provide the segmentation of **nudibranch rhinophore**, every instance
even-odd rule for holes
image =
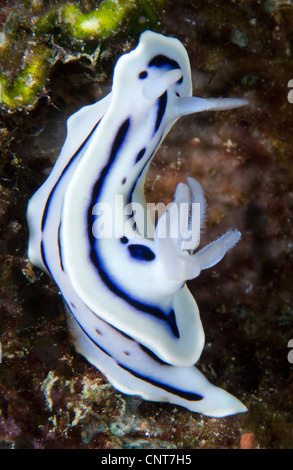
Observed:
[[[205,200],[200,184],[188,177],[186,184],[178,184],[173,202],[155,224],[147,211],[143,185],[152,157],[171,127],[180,116],[206,110],[230,109],[247,103],[243,99],[205,99],[192,96],[191,70],[185,47],[177,39],[146,31],[140,37],[137,48],[121,56],[115,66],[112,91],[97,103],[82,108],[67,120],[67,136],[60,155],[47,179],[29,201],[27,215],[30,233],[28,259],[34,264],[52,276],[61,291],[68,311],[69,324],[77,349],[91,363],[101,370],[117,389],[127,394],[139,395],[150,401],[166,401],[215,418],[246,411],[246,407],[231,394],[213,385],[195,367],[204,346],[204,334],[197,305],[185,282],[219,262],[241,237],[237,230],[231,230],[195,253],[204,216]],[[181,206],[187,207],[184,220],[186,232],[178,231],[178,221],[183,218]],[[187,247],[185,234],[192,236],[193,243]],[[182,216],[172,217],[176,207]],[[143,212],[132,208],[140,206]],[[115,234],[108,228],[115,227]],[[116,210],[119,198],[120,210]]]

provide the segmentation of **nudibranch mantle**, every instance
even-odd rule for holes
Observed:
[[[206,110],[231,108],[247,104],[243,99],[205,99],[192,97],[191,73],[187,51],[177,39],[146,31],[141,36],[137,48],[120,57],[115,67],[111,93],[97,103],[84,107],[67,120],[67,136],[59,157],[46,181],[29,201],[27,216],[30,232],[28,253],[31,262],[51,275],[61,291],[68,311],[70,328],[78,351],[103,372],[116,388],[125,393],[136,394],[153,401],[167,401],[210,416],[219,417],[246,411],[246,407],[233,396],[209,383],[194,366],[201,354],[204,344],[204,334],[196,302],[185,284],[187,280],[198,276],[201,270],[215,265],[239,241],[240,233],[233,229],[197,252],[198,241],[189,250],[181,248],[183,240],[171,219],[171,208],[166,211],[155,226],[147,210],[143,190],[144,180],[153,155],[176,120],[183,115]],[[188,225],[197,241],[204,216],[205,199],[200,185],[193,178],[187,178],[187,184],[179,183],[171,207],[180,209],[182,202],[188,206]],[[114,208],[119,196],[123,211],[110,210],[103,223],[115,228],[115,236],[99,237],[99,206]],[[193,202],[200,205],[200,223],[194,226]],[[144,208],[142,214],[134,210],[127,214],[126,207],[134,208],[137,203]],[[160,231],[167,222],[171,231],[163,238]],[[151,227],[151,236],[146,237],[145,226]],[[129,232],[129,220],[134,221]]]

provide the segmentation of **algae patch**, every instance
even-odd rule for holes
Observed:
[[[7,8],[0,35],[0,101],[1,105],[12,110],[34,106],[39,98],[45,90],[49,73],[53,65],[59,60],[66,62],[86,58],[88,63],[94,67],[99,57],[96,51],[100,49],[101,42],[117,40],[117,36],[121,37],[121,43],[128,35],[134,37],[146,29],[160,30],[159,14],[162,10],[164,1],[160,0],[147,1],[143,0],[104,0],[96,3],[90,10],[86,2],[70,3],[61,1],[49,8],[45,8],[45,3],[39,2],[36,8],[36,1],[21,3],[13,9]]]

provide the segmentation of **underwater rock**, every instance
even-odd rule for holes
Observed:
[[[118,56],[130,49],[130,35],[118,45],[108,38],[101,48],[109,77],[97,83],[97,70],[91,75],[86,68],[76,67],[74,58],[67,66],[59,63],[68,58],[66,41],[58,40],[60,59],[47,87],[53,101],[41,100],[27,113],[28,107],[12,113],[2,111],[0,131],[1,146],[0,225],[1,272],[0,337],[3,352],[0,367],[0,448],[86,448],[95,449],[148,448],[165,449],[240,448],[242,436],[254,435],[254,448],[292,448],[293,366],[288,360],[288,342],[293,339],[293,298],[292,294],[293,228],[293,152],[292,148],[293,104],[288,101],[288,81],[293,78],[292,41],[293,9],[288,2],[274,2],[276,8],[268,13],[263,2],[240,0],[236,2],[173,0],[166,3],[166,12],[160,15],[163,33],[179,38],[188,50],[193,71],[195,95],[210,97],[220,94],[248,99],[251,106],[223,114],[199,116],[178,122],[160,149],[147,177],[146,194],[149,202],[169,202],[178,183],[191,175],[203,185],[208,201],[208,229],[211,239],[219,234],[219,222],[229,228],[232,222],[243,234],[241,243],[217,271],[211,270],[189,286],[196,295],[207,335],[205,349],[200,360],[202,372],[212,381],[238,395],[250,409],[247,414],[216,420],[196,415],[173,405],[146,402],[117,393],[101,374],[75,353],[67,332],[62,301],[53,283],[28,263],[25,213],[28,199],[45,179],[59,153],[65,134],[65,119],[80,107],[98,100],[109,91],[110,73]],[[230,42],[233,29],[241,31],[249,41],[243,49]],[[23,57],[23,53],[16,48],[10,58]],[[1,21],[7,20],[6,9],[1,7]]]

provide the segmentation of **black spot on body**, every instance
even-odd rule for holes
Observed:
[[[140,161],[143,157],[146,151],[146,148],[143,148],[138,154],[136,158],[136,162],[135,160],[136,163]]]
[[[139,78],[142,79],[143,79],[147,78],[148,74],[147,71],[143,71],[139,74]]]
[[[127,237],[123,236],[124,237],[120,238],[121,243],[123,244],[127,244],[129,240],[128,239]]]
[[[167,103],[167,91],[165,91],[160,97],[158,101],[159,102],[158,107],[156,122],[155,127],[155,131],[156,133],[159,128],[161,123],[166,109]]]
[[[151,261],[155,259],[155,255],[153,251],[149,248],[143,245],[137,244],[133,244],[128,247],[128,249],[130,254],[132,258],[143,261]]]
[[[180,69],[178,62],[166,56],[162,55],[158,55],[152,58],[148,65],[148,66],[153,67],[159,67],[157,68],[163,67],[167,67],[171,69]]]

